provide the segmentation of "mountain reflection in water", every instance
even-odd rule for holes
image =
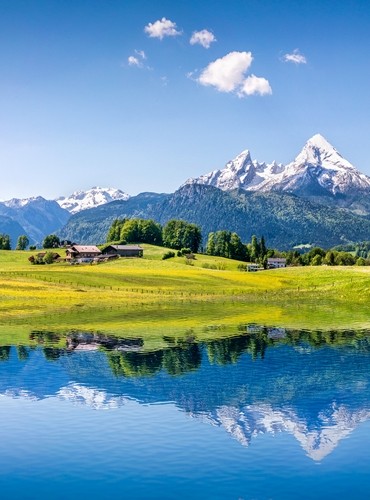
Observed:
[[[41,399],[52,396],[100,409],[117,408],[131,399],[144,404],[172,403],[192,417],[215,426],[221,426],[242,445],[247,446],[260,434],[291,433],[312,460],[319,461],[332,452],[343,438],[348,436],[360,423],[370,419],[370,376],[369,372],[370,344],[368,332],[350,331],[312,332],[260,327],[256,325],[240,325],[238,335],[199,343],[191,336],[183,340],[163,336],[163,348],[147,353],[144,342],[141,338],[124,339],[93,332],[72,332],[66,335],[42,331],[33,331],[30,335],[30,346],[0,346],[0,394],[20,398]]]

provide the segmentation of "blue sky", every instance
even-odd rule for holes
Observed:
[[[250,149],[253,158],[263,161],[289,162],[296,156],[308,138],[320,132],[358,169],[370,175],[369,141],[370,83],[369,47],[370,43],[370,1],[302,0],[298,1],[252,0],[239,1],[199,0],[156,1],[128,0],[0,0],[0,163],[3,174],[0,189],[0,199],[40,195],[51,198],[99,185],[117,187],[131,194],[144,191],[173,192],[188,178],[220,168],[244,149]]]

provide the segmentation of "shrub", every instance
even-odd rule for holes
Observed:
[[[169,259],[175,257],[175,252],[171,251],[167,251],[169,252],[164,253],[162,257],[162,261],[163,260]]]
[[[248,267],[246,264],[238,264],[237,269],[240,271],[247,271]]]

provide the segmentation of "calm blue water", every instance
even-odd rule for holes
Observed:
[[[247,327],[237,336],[207,343],[181,342],[165,337],[163,350],[147,353],[141,339],[117,340],[101,335],[74,333],[62,338],[46,332],[31,332],[29,346],[0,346],[0,498],[146,498],[278,499],[315,498],[370,498],[370,336],[365,332],[303,332]]]

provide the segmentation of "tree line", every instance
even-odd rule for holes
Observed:
[[[347,245],[346,251],[340,247],[327,250],[316,246],[305,252],[297,250],[283,251],[267,247],[264,236],[259,237],[252,235],[250,243],[243,243],[239,235],[235,232],[222,230],[209,233],[205,248],[200,249],[209,255],[223,257],[248,262],[255,262],[267,268],[267,259],[271,257],[282,257],[287,259],[287,265],[299,266],[338,265],[370,265],[370,242]],[[177,250],[187,249],[195,253],[199,251],[202,240],[201,230],[197,225],[180,220],[171,220],[163,227],[152,220],[138,219],[116,219],[112,224],[107,235],[107,243],[125,244],[130,243],[147,243],[158,245]]]
[[[173,249],[180,250],[186,248],[195,253],[199,250],[202,239],[201,230],[196,224],[189,223],[182,220],[170,220],[166,225],[162,226],[153,220],[149,220],[136,218],[137,219],[118,219],[114,220],[108,232],[106,240],[109,244],[147,243],[157,245],[162,245]]]

